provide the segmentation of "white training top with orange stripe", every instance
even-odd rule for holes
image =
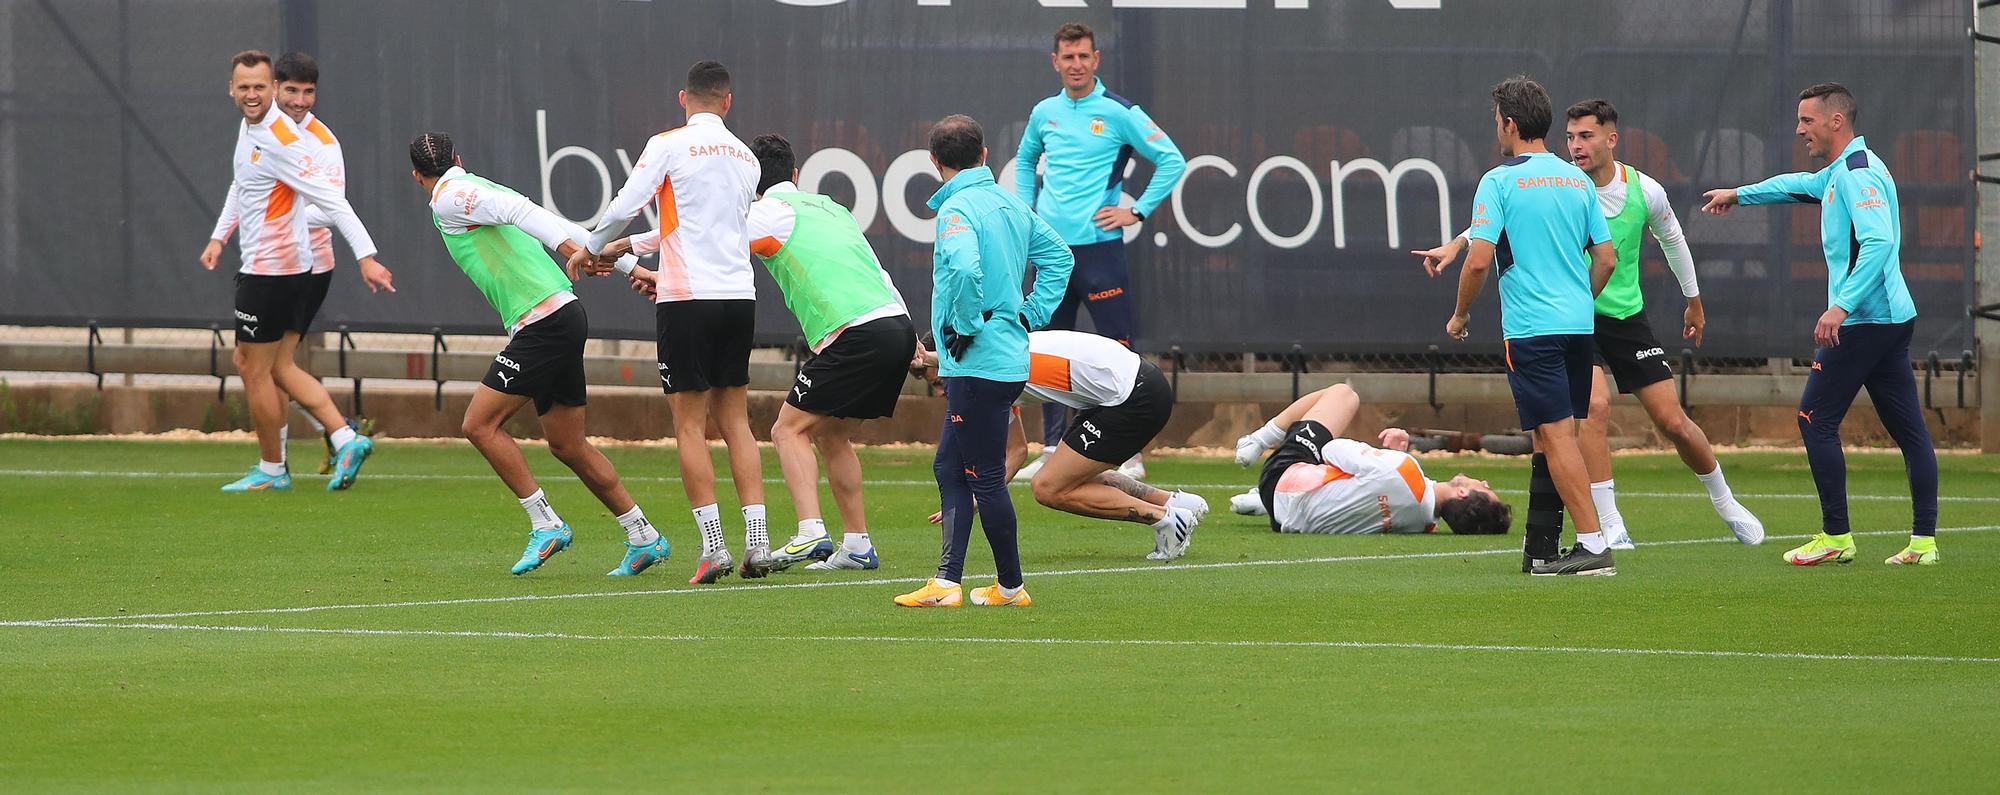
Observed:
[[[587,244],[596,253],[618,237],[627,225],[649,202],[658,201],[659,224],[657,230],[632,236],[634,254],[659,253],[656,301],[756,299],[746,223],[760,171],[748,147],[730,132],[715,113],[695,113],[684,126],[655,135],[646,146],[627,181],[610,204]]]
[[[337,139],[320,119],[308,112],[304,126],[312,135],[300,144],[320,147],[315,156],[327,169],[344,192],[344,159]],[[315,274],[330,272],[336,266],[328,228],[335,226],[332,217],[318,206],[308,206],[305,212],[311,240],[312,264],[311,272]],[[226,243],[239,223],[241,216],[236,183],[232,183],[210,239]],[[363,238],[359,240],[349,239],[348,244],[358,260],[377,253],[364,228]],[[323,131],[331,144],[324,143],[318,134]],[[239,125],[239,145],[244,134],[243,125]]]
[[[344,198],[344,168],[337,150],[329,156],[327,150],[338,143],[323,125],[308,117],[309,126],[301,127],[279,111],[268,111],[260,123],[241,122],[234,161],[234,191],[239,216],[249,222],[238,224],[243,273],[254,275],[293,275],[311,272],[311,235],[305,210],[309,205],[322,209],[360,257],[375,253],[373,242]]]
[[[1272,514],[1282,532],[1326,534],[1432,533],[1436,525],[1434,489],[1415,458],[1406,453],[1376,448],[1361,442],[1345,438],[1297,440],[1296,435],[1286,442],[1301,441],[1320,450],[1321,464],[1295,463],[1281,476],[1273,496]]]
[[[1090,333],[1058,330],[1048,330],[1029,333],[1030,375],[1024,391],[1046,402],[1054,402],[1076,409],[1116,406],[1128,399],[1134,387],[1142,359],[1113,339]]]

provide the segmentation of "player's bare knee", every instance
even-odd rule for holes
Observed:
[[[483,419],[470,414],[468,414],[462,419],[460,431],[470,441],[477,444],[483,441],[494,429],[492,425]]]
[[[1609,395],[1600,396],[1594,392],[1587,404],[1587,416],[1584,423],[1601,427],[1608,425]]]
[[[574,437],[567,436],[551,437],[547,439],[551,454],[560,461],[566,464],[573,464],[585,458],[592,447],[586,439],[579,435]]]

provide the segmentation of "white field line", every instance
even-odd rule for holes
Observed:
[[[486,604],[642,596],[681,596],[733,592],[908,584],[919,578],[873,578],[849,580],[830,580],[777,584],[744,584],[705,588],[676,588],[627,591],[542,594],[290,607],[154,613],[0,621],[0,627],[131,621],[207,617],[312,613],[331,611]],[[1211,563],[1187,563],[1027,572],[1034,577],[1192,571],[1256,567],[1505,555],[1521,554],[1518,548],[1487,548],[1437,552],[1334,556],[1294,559],[1243,560]],[[1731,537],[1645,542],[1641,548],[1698,544],[1735,543]],[[2000,524],[1941,528],[1941,532],[1979,532],[2000,530]],[[1856,531],[1857,536],[1907,535],[1907,531]],[[1811,535],[1767,535],[1767,541],[1803,540]],[[966,581],[990,579],[992,574],[966,576]]]
[[[226,481],[241,477],[243,472],[171,472],[95,470],[0,469],[0,477],[155,478],[196,479]],[[366,475],[366,480],[403,481],[463,481],[492,482],[495,476],[486,474],[386,473]],[[1246,491],[1254,485],[1254,479],[1247,473],[1244,481],[1228,483],[1164,483],[1155,485],[1186,489]],[[1620,498],[1707,499],[1707,492],[1650,492],[1618,491]],[[1817,494],[1789,493],[1753,493],[1737,492],[1735,496],[1745,500],[1818,500]],[[865,482],[870,486],[935,487],[934,480],[896,479],[870,479]],[[621,475],[622,481],[644,483],[681,483],[683,478],[673,476]],[[2000,503],[2000,496],[1939,496],[1939,502],[1978,503]],[[1885,495],[1849,494],[1849,501],[1876,501],[1909,502],[1909,495]],[[322,480],[327,476],[295,474],[294,480]],[[1527,494],[1523,489],[1495,489],[1499,493],[1513,495]],[[765,478],[765,484],[782,484],[781,478]],[[1027,489],[1026,483],[1012,483],[1014,488]]]
[[[14,625],[31,627],[296,634],[391,637],[421,637],[593,641],[738,642],[793,642],[1003,645],[1052,646],[1119,646],[1275,649],[1410,650],[1421,651],[1731,658],[1796,661],[1997,664],[2000,657],[1888,654],[1851,654],[1694,649],[1552,646],[1365,641],[1312,641],[1056,638],[943,637],[851,635],[839,636],[606,635],[548,632],[320,628],[154,623],[37,622]]]

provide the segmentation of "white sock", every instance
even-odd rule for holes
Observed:
[[[260,471],[267,476],[276,477],[285,474],[287,470],[284,462],[272,462],[260,460],[258,467]]]
[[[1590,484],[1591,495],[1601,528],[1624,528],[1622,517],[1617,508],[1615,498],[1614,479]]]
[[[640,508],[636,504],[631,510],[617,517],[617,520],[627,533],[629,545],[643,546],[652,544],[659,540],[660,535],[647,519]]]
[[[1577,543],[1586,550],[1594,554],[1602,554],[1608,549],[1608,543],[1604,537],[1604,532],[1577,535]]]
[[[530,496],[519,500],[531,523],[531,529],[535,531],[551,530],[564,524],[547,500],[544,490],[539,489]]]
[[[798,522],[794,543],[803,543],[813,540],[827,537],[828,533],[823,519],[816,518],[802,520]]]
[[[352,428],[344,425],[331,431],[330,440],[336,452],[359,436]]]
[[[1022,586],[1010,588],[1003,585],[999,586],[999,590],[1002,596],[1010,599],[1020,594],[1025,589],[1025,583]]]
[[[746,550],[756,548],[763,548],[768,549],[770,545],[768,535],[766,516],[766,508],[764,504],[744,505],[741,510],[746,525]]]
[[[949,589],[959,587],[959,582],[947,580],[940,578],[933,578],[934,583],[940,588]]]
[[[1251,439],[1258,443],[1263,448],[1268,449],[1278,446],[1284,440],[1285,430],[1277,426],[1274,421],[1267,421],[1263,426],[1249,435]]]
[[[872,548],[872,540],[867,533],[850,533],[843,533],[842,548],[850,553],[859,554],[864,553]]]
[[[1157,531],[1162,531],[1174,528],[1175,509],[1171,507],[1164,511],[1162,519],[1150,524],[1151,528]]]
[[[1708,492],[1712,502],[1719,506],[1734,500],[1733,495],[1724,475],[1722,467],[1718,461],[1716,468],[1711,473],[1696,475]]]
[[[288,455],[289,425],[288,422],[280,426],[280,455],[279,462],[282,466],[288,464]]]
[[[719,551],[726,550],[717,504],[710,504],[694,508],[692,512],[702,539],[704,557]]]
[[[1194,511],[1200,503],[1200,498],[1182,491],[1175,491],[1170,493],[1167,503],[1168,506]]]

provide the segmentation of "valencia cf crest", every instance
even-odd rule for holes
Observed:
[[[1089,126],[1090,132],[1094,135],[1101,135],[1105,128],[1105,121],[1100,117],[1092,119]]]

